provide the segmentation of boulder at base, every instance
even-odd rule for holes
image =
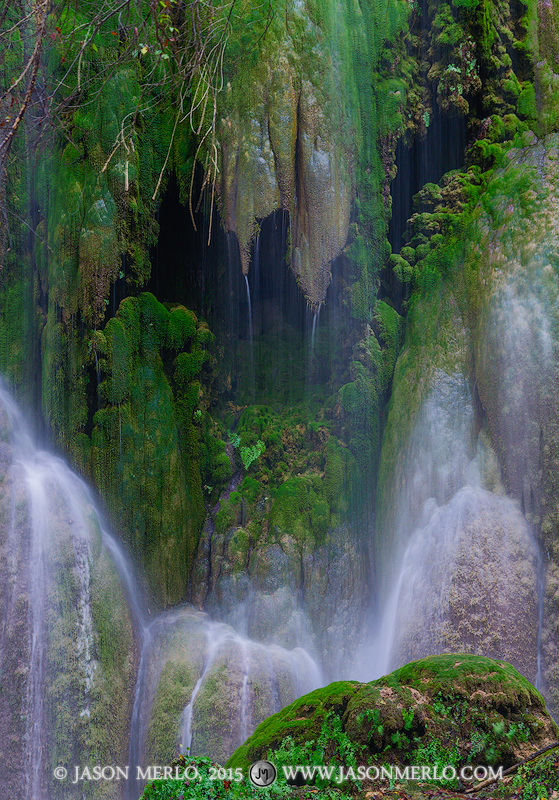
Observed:
[[[233,753],[226,766],[246,770],[255,761],[268,757],[279,763],[347,764],[350,757],[359,765],[451,765],[458,771],[464,765],[491,765],[507,767],[559,739],[559,729],[548,713],[542,696],[517,670],[504,661],[463,654],[448,654],[429,657],[408,664],[388,675],[369,683],[346,681],[334,683],[305,695],[261,723],[250,738]],[[289,762],[289,750],[297,754],[296,762]]]

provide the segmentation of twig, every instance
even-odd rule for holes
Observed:
[[[176,129],[179,119],[180,114],[178,110],[176,117],[175,122],[172,133],[166,158],[160,173],[156,187],[153,195],[151,200],[155,200],[169,159],[174,140],[175,133]]]
[[[510,774],[526,763],[535,759],[546,752],[559,747],[559,742],[555,742],[536,752],[504,771],[500,777]],[[496,782],[500,778],[499,777],[489,778],[482,781],[475,786],[470,788],[465,791],[466,794],[472,793],[477,791]]]

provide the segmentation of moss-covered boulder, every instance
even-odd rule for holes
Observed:
[[[466,764],[488,764],[506,767],[558,739],[559,730],[547,712],[542,696],[507,662],[461,654],[449,654],[429,657],[409,664],[384,677],[370,683],[338,682],[302,697],[262,723],[248,740],[229,759],[228,766],[246,769],[256,760],[268,757],[277,763],[325,764],[332,763],[422,765],[446,764],[457,769]],[[289,750],[297,753],[296,760],[289,762]]]
[[[209,348],[213,338],[206,324],[180,304],[169,310],[150,293],[124,299],[116,315],[91,340],[91,349],[99,368],[98,409],[94,415],[91,439],[84,435],[83,439],[95,481],[104,498],[111,517],[118,526],[144,570],[155,600],[163,606],[185,600],[189,574],[204,517],[204,504],[201,473],[201,446],[205,396],[202,372],[208,374]]]

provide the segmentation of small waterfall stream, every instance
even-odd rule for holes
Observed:
[[[318,329],[318,325],[322,303],[319,303],[317,311],[314,313],[312,326],[311,341],[311,359],[314,359],[315,351],[315,335]]]
[[[46,745],[44,739],[46,727],[44,712],[45,661],[46,637],[44,621],[44,599],[46,592],[45,546],[47,533],[46,524],[48,513],[43,478],[35,464],[24,463],[27,488],[30,493],[32,533],[29,566],[30,579],[29,583],[30,595],[31,647],[27,687],[26,710],[27,716],[26,747],[30,771],[27,787],[27,798],[41,797],[42,754]]]
[[[224,751],[230,752],[244,742],[258,724],[266,717],[280,709],[293,699],[324,684],[319,668],[309,655],[300,648],[289,651],[277,645],[264,645],[241,636],[229,625],[211,620],[207,615],[188,606],[161,613],[145,631],[136,689],[129,761],[131,765],[159,763],[154,746],[155,719],[161,692],[165,690],[165,676],[170,673],[196,675],[195,683],[184,682],[185,702],[177,719],[175,751],[197,755],[207,752],[209,735],[215,738],[214,715],[221,720],[219,735],[224,741]],[[135,766],[127,787],[127,800],[138,800],[143,784],[136,780]]]

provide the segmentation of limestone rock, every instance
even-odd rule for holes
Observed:
[[[355,112],[341,82],[340,69],[325,43],[326,33],[313,20],[306,3],[295,3],[286,10],[287,25],[276,28],[272,25],[267,37],[271,41],[256,68],[236,78],[220,99],[220,119],[217,132],[220,146],[220,173],[218,196],[224,229],[237,235],[243,272],[249,273],[250,249],[260,221],[280,207],[289,211],[291,220],[291,266],[308,301],[315,306],[323,302],[330,282],[330,262],[341,253],[348,236],[350,214],[355,191],[355,163],[357,143]],[[304,36],[296,35],[303,27]]]

